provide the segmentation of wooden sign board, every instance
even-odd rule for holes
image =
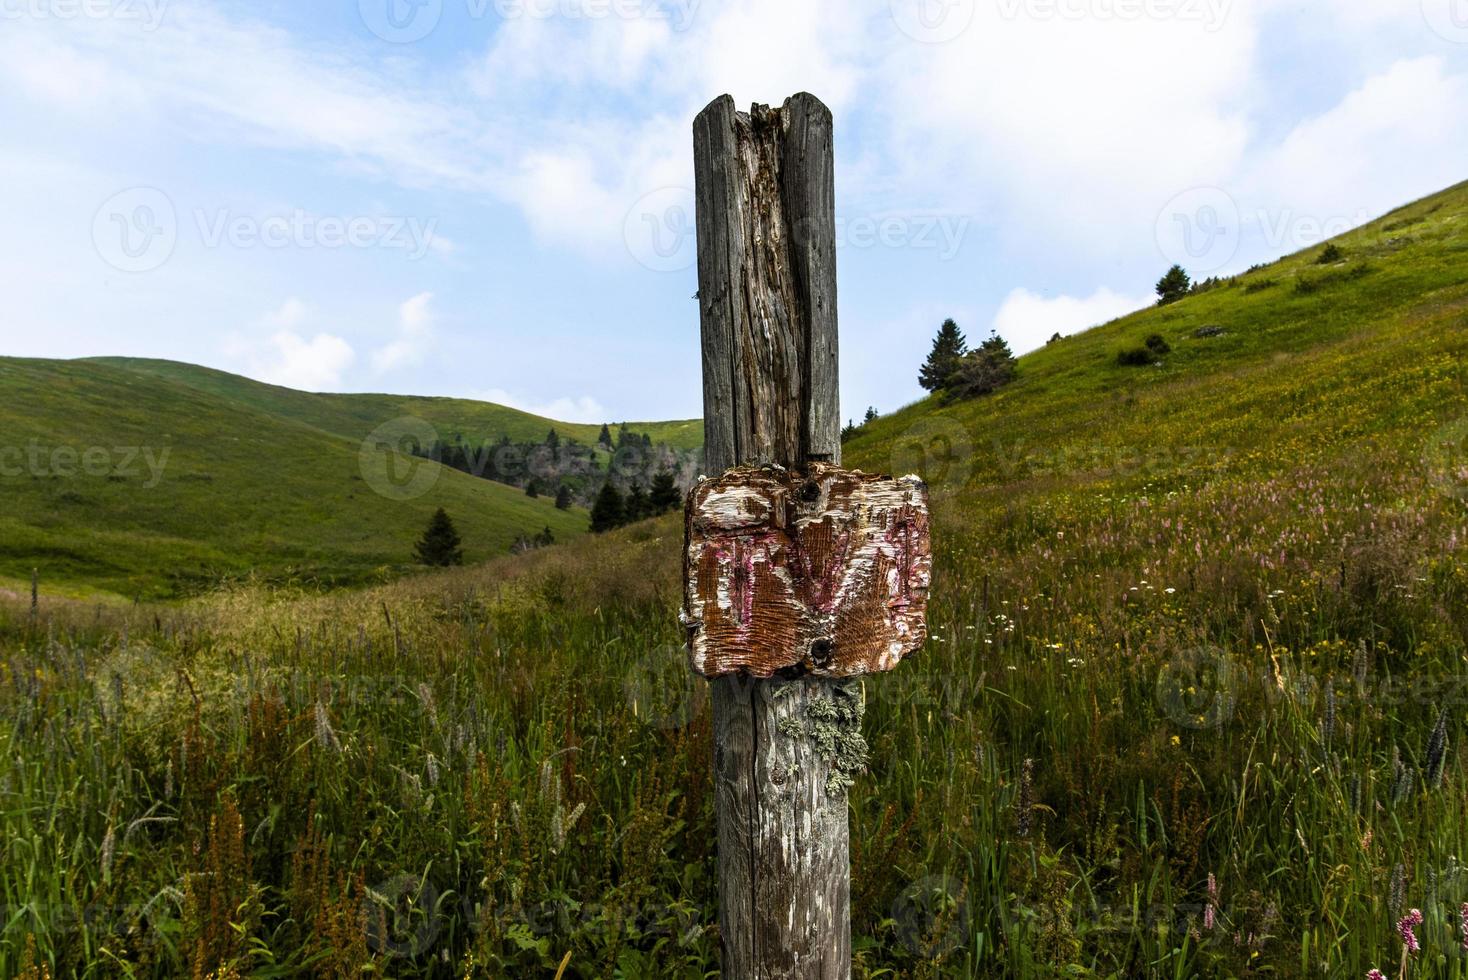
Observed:
[[[802,472],[776,467],[737,467],[716,478],[704,478],[693,488],[686,507],[685,598],[682,612],[694,671],[709,678],[739,673],[758,678],[804,676],[845,677],[892,669],[926,639],[926,606],[932,563],[926,486],[917,476],[893,480],[816,462]]]

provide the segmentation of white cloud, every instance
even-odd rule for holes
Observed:
[[[243,361],[247,372],[252,376],[267,382],[306,391],[340,390],[344,374],[355,360],[355,352],[349,343],[341,337],[325,332],[317,332],[308,337],[299,329],[311,319],[311,310],[297,298],[289,298],[281,307],[262,316],[255,327],[271,331],[264,340],[233,337],[227,339],[225,347],[231,362]]]
[[[402,303],[399,309],[398,337],[372,353],[373,369],[379,373],[385,373],[421,362],[426,346],[431,339],[434,316],[431,309],[433,292],[423,292]]]
[[[1128,18],[1043,16],[1067,4],[978,3],[972,25],[960,37],[941,45],[898,44],[884,69],[889,85],[876,92],[891,128],[887,138],[905,149],[895,159],[903,186],[946,186],[953,205],[973,210],[993,208],[1011,236],[1022,240],[1044,235],[1058,248],[1096,250],[1099,232],[1132,240],[1149,233],[1159,204],[1183,188],[1217,182],[1233,172],[1246,149],[1251,129],[1243,105],[1255,67],[1257,29],[1250,7],[1236,3],[1220,26],[1189,18]]]
[[[1127,297],[1103,287],[1085,299],[1061,295],[1048,299],[1021,288],[1012,291],[1006,298],[994,318],[993,326],[1017,354],[1040,348],[1057,332],[1068,335],[1096,326],[1152,304],[1152,297]]]
[[[1300,121],[1278,145],[1263,152],[1242,180],[1247,212],[1266,211],[1264,232],[1271,246],[1282,252],[1314,243],[1303,239],[1300,226],[1322,225],[1339,233],[1343,224],[1354,224],[1463,179],[1463,161],[1468,158],[1468,130],[1461,125],[1463,106],[1468,104],[1468,75],[1450,73],[1439,56],[1400,60],[1383,72],[1370,77],[1327,112]]]
[[[494,403],[553,420],[574,423],[593,423],[606,421],[609,417],[604,407],[593,398],[588,396],[555,398],[548,401],[540,401],[522,398],[502,389],[495,388],[482,392],[474,397],[478,400]]]

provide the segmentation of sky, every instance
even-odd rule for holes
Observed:
[[[1313,244],[1468,176],[1468,0],[140,0],[0,0],[0,354],[37,357],[150,356],[200,363],[309,391],[380,391],[479,398],[580,422],[698,417],[701,410],[690,123],[704,105],[726,92],[743,108],[809,90],[832,107],[836,124],[837,250],[843,415],[890,411],[921,396],[916,372],[942,319],[953,316],[974,343],[996,329],[1019,352],[1147,305],[1159,275],[1176,261],[1197,277],[1228,274]]]

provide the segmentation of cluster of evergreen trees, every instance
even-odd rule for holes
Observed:
[[[1016,369],[1016,360],[1007,342],[994,331],[975,349],[969,351],[965,337],[954,320],[946,319],[938,331],[927,359],[920,369],[919,382],[926,390],[937,393],[946,401],[974,397],[992,392],[1012,380]]]
[[[640,483],[634,482],[625,495],[609,480],[604,484],[591,508],[590,531],[600,533],[679,508],[682,504],[682,493],[672,472],[662,471],[653,478],[650,490],[644,490]]]
[[[654,443],[650,435],[631,431],[624,422],[613,436],[613,429],[604,423],[595,446],[583,445],[552,430],[541,442],[515,442],[505,435],[493,442],[473,443],[458,435],[415,449],[416,454],[469,474],[524,489],[528,497],[554,496],[556,506],[564,510],[576,505],[592,506],[605,482],[613,481],[625,497],[639,481],[646,487],[651,475],[663,471],[684,472],[693,460],[663,443]]]

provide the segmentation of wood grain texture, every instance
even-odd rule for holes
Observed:
[[[757,678],[806,676],[849,677],[893,669],[926,639],[925,613],[932,566],[926,488],[916,476],[893,480],[814,462],[804,470],[738,467],[702,481],[692,489],[686,512],[685,595],[682,619],[688,630],[692,669],[706,678],[741,672]]]
[[[777,464],[793,470],[814,459],[839,464],[834,238],[834,164],[829,110],[812,96],[800,94],[776,111],[762,105],[740,114],[727,95],[713,101],[694,121],[699,291],[703,364],[706,469],[715,476],[738,464]],[[857,760],[821,749],[833,745],[830,727],[820,729],[821,742],[800,725],[830,725],[831,706],[851,702],[849,683],[813,677],[787,682],[732,675],[712,680],[720,888],[720,925],[724,976],[741,980],[848,980],[850,973],[848,824],[844,791]],[[840,741],[860,742],[859,730]]]

